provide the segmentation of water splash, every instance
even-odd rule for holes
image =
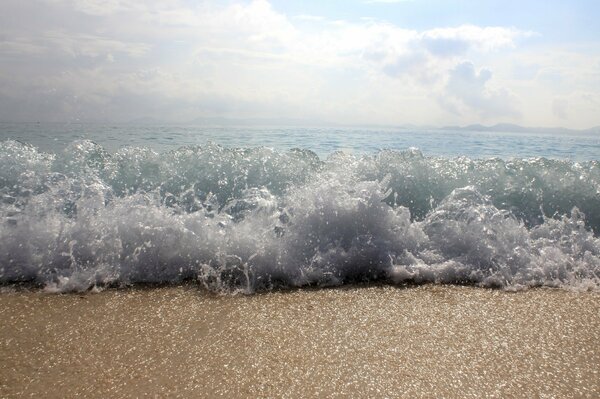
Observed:
[[[90,141],[75,141],[61,154],[47,154],[25,144],[9,140],[0,143],[0,283],[33,282],[54,291],[76,291],[98,286],[144,283],[168,283],[192,279],[212,290],[251,292],[279,287],[326,286],[365,281],[458,283],[512,289],[540,286],[598,289],[600,285],[600,241],[594,233],[600,231],[600,164],[595,161],[578,163],[540,158],[512,160],[426,157],[417,150],[383,151],[371,156],[358,157],[334,152],[324,161],[307,149],[281,152],[265,148],[231,149],[209,144],[159,154],[150,149],[129,147],[112,154]]]

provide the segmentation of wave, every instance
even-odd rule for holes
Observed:
[[[373,155],[357,156],[336,152],[323,161],[312,151],[296,149],[282,152],[266,148],[231,149],[212,144],[159,153],[147,148],[129,147],[112,154],[91,141],[75,141],[61,154],[44,153],[29,145],[10,140],[0,142],[0,284],[28,282],[41,285],[51,292],[79,291],[106,286],[123,286],[139,283],[172,283],[191,279],[211,290],[248,293],[282,287],[329,286],[377,280],[397,284],[434,282],[518,289],[539,286],[599,290],[600,282],[600,212],[600,164],[596,161],[580,163],[540,158],[510,160],[427,157],[417,150],[397,151],[385,150]]]

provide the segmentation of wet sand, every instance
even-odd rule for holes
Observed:
[[[0,293],[0,397],[188,397],[600,397],[600,294],[541,289],[515,293],[466,287],[425,286],[406,288],[379,286],[281,292],[249,296],[217,296],[204,293],[192,286],[115,290],[83,295],[54,295],[37,292]]]

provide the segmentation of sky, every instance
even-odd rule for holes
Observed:
[[[124,122],[144,118],[183,123],[200,117],[286,119],[319,123],[387,125],[413,124],[434,126],[507,123],[535,126],[587,128],[600,124],[600,1],[477,0],[255,0],[251,1],[137,0],[3,0],[0,18],[0,121],[89,122]]]

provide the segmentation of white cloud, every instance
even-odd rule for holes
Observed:
[[[442,52],[450,50],[443,48],[444,45],[449,45],[451,49],[458,45],[460,51],[464,47],[471,47],[481,51],[491,51],[503,48],[514,48],[517,40],[523,38],[531,37],[537,35],[533,32],[519,30],[515,28],[499,27],[480,27],[472,25],[462,25],[455,28],[437,28],[426,31],[422,33],[422,39],[428,49],[433,44],[435,49]]]
[[[107,16],[126,11],[138,11],[144,8],[143,2],[127,0],[105,0],[101,1],[95,0],[45,0],[47,3],[55,5],[65,5],[70,8],[86,14],[97,16]]]
[[[20,103],[22,112],[40,113],[51,101],[57,117],[82,116],[96,113],[111,118],[132,119],[150,114],[160,118],[173,119],[216,114],[230,116],[281,116],[335,120],[339,122],[400,123],[463,123],[519,117],[514,107],[519,96],[551,113],[546,99],[555,97],[568,98],[569,93],[547,93],[531,99],[543,79],[554,79],[552,73],[560,74],[565,83],[558,90],[585,79],[588,83],[594,80],[589,57],[582,56],[559,59],[532,55],[519,61],[518,65],[535,65],[535,73],[515,75],[515,60],[507,73],[502,72],[507,54],[517,54],[520,42],[533,36],[532,32],[511,27],[464,25],[423,30],[407,29],[387,22],[370,19],[356,22],[336,21],[313,15],[286,16],[264,0],[234,2],[227,5],[179,0],[152,2],[137,0],[41,0],[35,13],[15,0],[7,0],[6,11],[0,18],[0,62],[0,82],[0,119],[13,116],[8,110]],[[575,115],[574,108],[585,101],[569,99],[569,113]],[[78,106],[70,104],[76,96]]]
[[[555,98],[552,103],[552,111],[554,115],[560,119],[568,119],[568,101],[565,99],[559,98]]]
[[[444,94],[440,99],[441,104],[450,111],[458,114],[474,112],[480,114],[483,118],[509,116],[518,116],[515,97],[505,89],[491,89],[488,84],[492,77],[491,71],[487,69],[476,70],[474,66],[471,62],[462,62],[450,71]]]
[[[112,53],[123,53],[132,57],[140,57],[149,51],[150,46],[143,43],[125,42],[96,35],[84,34],[77,34],[73,35],[63,31],[49,31],[39,41],[44,44],[50,50],[57,49],[66,53],[74,57],[78,56],[97,57],[106,55]]]

